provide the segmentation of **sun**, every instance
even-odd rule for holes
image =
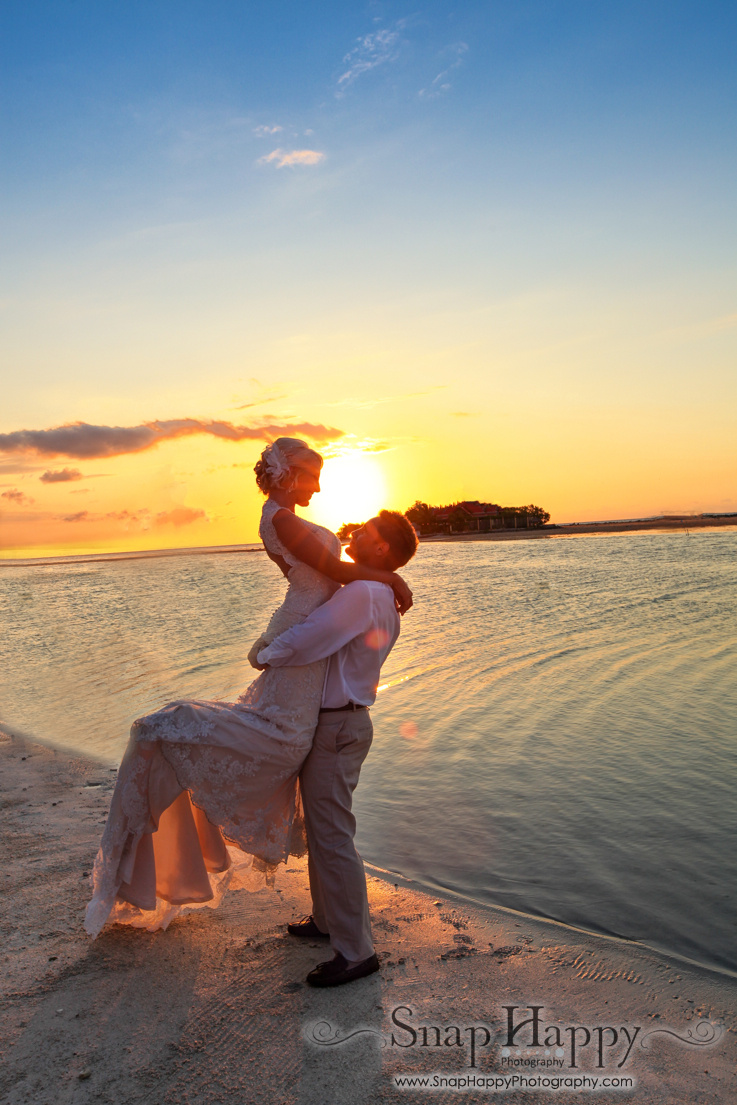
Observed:
[[[386,505],[386,487],[381,465],[375,457],[362,451],[348,451],[327,459],[324,464],[320,478],[321,490],[313,499],[307,514],[310,519],[335,531],[344,523],[361,523],[375,514]]]

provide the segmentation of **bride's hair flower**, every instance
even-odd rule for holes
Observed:
[[[282,482],[289,473],[289,463],[276,442],[267,446],[262,453],[262,459],[267,473],[273,484],[278,484]]]

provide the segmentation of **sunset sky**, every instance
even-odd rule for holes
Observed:
[[[476,498],[512,505],[538,502],[558,521],[632,517],[668,511],[737,510],[737,284],[736,5],[730,1],[494,0],[405,4],[251,0],[54,0],[8,0],[0,6],[1,254],[0,536],[3,556],[237,543],[255,540],[261,502],[251,470],[264,443],[281,432],[307,437],[327,454],[322,505],[317,497],[310,516],[337,526],[378,508]]]

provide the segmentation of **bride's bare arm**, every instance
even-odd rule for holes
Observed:
[[[400,614],[404,613],[413,605],[412,592],[402,577],[397,573],[344,561],[328,551],[303,522],[288,509],[280,509],[273,517],[273,524],[280,541],[297,558],[336,582],[344,584],[357,580],[366,580],[384,583],[392,587]]]

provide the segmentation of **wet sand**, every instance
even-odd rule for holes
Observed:
[[[165,933],[150,934],[113,925],[93,943],[81,928],[91,868],[115,776],[105,765],[0,733],[3,890],[0,912],[4,967],[0,1000],[0,1099],[9,1105],[102,1102],[137,1105],[252,1103],[318,1105],[429,1101],[435,1104],[497,1100],[528,1105],[590,1100],[590,1088],[526,1089],[510,1079],[634,1078],[635,1089],[597,1089],[596,1100],[658,1105],[737,1101],[737,982],[644,949],[511,913],[428,895],[389,876],[370,878],[368,887],[381,973],[336,990],[313,990],[302,982],[311,966],[330,955],[324,942],[295,940],[285,934],[286,921],[310,911],[305,865],[299,861],[280,872],[275,891],[231,893],[218,911],[198,910],[176,920]],[[510,1006],[514,1025],[532,1016],[530,1006],[539,1007],[539,1038],[553,1041],[535,1048],[530,1025],[521,1028],[504,1055]],[[394,1078],[441,1072],[450,1082],[441,1090],[398,1087]],[[508,1088],[479,1085],[481,1080],[506,1078]],[[557,1057],[552,1025],[558,1027],[562,1055]]]

